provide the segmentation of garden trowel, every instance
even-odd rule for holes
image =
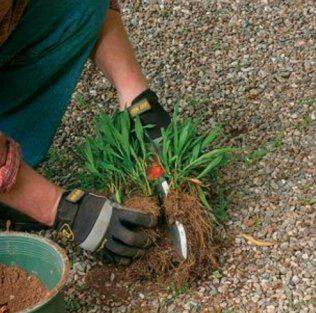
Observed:
[[[169,227],[169,231],[171,239],[176,250],[181,258],[185,260],[187,259],[188,250],[187,245],[187,238],[185,228],[181,222],[176,220],[174,224]],[[158,160],[158,157],[154,156],[152,165],[148,172],[148,178],[157,182],[157,190],[158,196],[162,199],[168,196],[169,190],[169,185],[167,181],[164,176],[164,170]],[[160,146],[160,139],[151,141],[154,154],[159,154]]]
[[[170,119],[168,115],[158,103],[158,98],[152,91],[148,90],[135,99],[129,109],[129,113],[132,118],[139,116],[142,124],[149,126],[151,125],[152,135],[148,138],[152,145],[154,152],[159,153],[161,137],[156,135],[160,133],[160,128],[168,125]],[[187,259],[187,238],[184,225],[181,222],[177,221],[170,227],[170,235],[173,243],[177,251],[182,259]],[[163,174],[164,172],[159,163],[154,161],[152,167],[156,169],[157,171],[151,179],[157,181],[159,197],[162,199],[167,196],[169,189],[168,183]],[[164,122],[159,126],[155,126],[155,119],[158,114]]]

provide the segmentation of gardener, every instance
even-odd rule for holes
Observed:
[[[10,207],[45,225],[56,228],[63,239],[73,240],[82,248],[93,251],[98,250],[113,261],[128,263],[133,258],[142,255],[149,242],[145,229],[154,226],[156,222],[152,215],[136,212],[115,203],[102,196],[80,190],[66,191],[47,180],[32,169],[42,161],[50,146],[87,58],[91,57],[93,61],[116,87],[119,95],[119,106],[121,110],[127,109],[133,114],[139,114],[143,124],[157,125],[149,131],[153,139],[159,137],[161,128],[166,126],[170,120],[169,116],[159,104],[155,93],[148,89],[148,84],[137,63],[122,23],[117,2],[105,0],[1,0],[0,5],[0,203],[0,216],[5,220]]]

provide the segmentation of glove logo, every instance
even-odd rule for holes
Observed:
[[[129,108],[129,112],[132,117],[134,117],[143,113],[151,109],[151,106],[148,100],[146,99],[144,99],[139,102],[135,104]]]
[[[77,203],[85,194],[85,192],[79,189],[74,189],[74,190],[70,192],[66,198],[66,200],[72,203]]]
[[[66,243],[66,242],[70,242],[74,241],[74,234],[71,229],[69,225],[67,224],[63,224],[59,231],[59,237],[62,241]]]

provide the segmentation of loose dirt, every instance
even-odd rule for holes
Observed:
[[[47,296],[48,292],[38,278],[33,275],[29,275],[28,273],[21,269],[15,266],[6,266],[0,263],[0,313],[10,313],[19,312],[37,303]]]

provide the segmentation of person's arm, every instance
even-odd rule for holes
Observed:
[[[118,92],[120,100],[120,108],[123,109],[131,105],[132,101],[140,94],[148,88],[148,83],[137,61],[132,47],[129,41],[119,12],[115,10],[108,10],[102,32],[99,40],[96,45],[91,57],[96,64],[116,88]]]
[[[21,212],[48,226],[52,226],[55,219],[57,205],[62,193],[62,189],[47,180],[21,161],[20,148],[13,140],[7,138],[4,134],[0,132],[0,202]]]
[[[46,225],[55,227],[62,238],[73,241],[84,249],[92,251],[102,249],[104,258],[120,263],[129,264],[131,259],[143,255],[144,249],[150,242],[147,232],[141,229],[155,226],[157,221],[154,215],[135,211],[115,203],[100,195],[86,192],[76,189],[70,192],[66,192],[37,173],[20,159],[20,150],[18,146],[12,139],[8,139],[0,131],[0,202],[21,212]],[[1,212],[4,208],[0,206],[0,219]],[[131,229],[129,225],[134,225]]]
[[[54,225],[57,207],[62,194],[62,188],[50,182],[43,176],[39,174],[23,162],[22,162],[16,178],[16,181],[12,189],[8,192],[0,193],[0,202],[19,211],[29,216],[43,224],[50,226]]]
[[[110,9],[106,16],[106,18],[100,38],[96,45],[91,57],[96,64],[108,78],[112,84],[116,87],[119,95],[119,106],[121,110],[128,108],[132,117],[139,115],[143,125],[156,125],[148,130],[148,134],[153,139],[161,138],[161,128],[167,127],[170,122],[170,116],[159,103],[157,95],[149,89],[147,80],[142,71],[139,64],[136,59],[134,51],[130,43],[122,21],[120,13],[116,10]]]

